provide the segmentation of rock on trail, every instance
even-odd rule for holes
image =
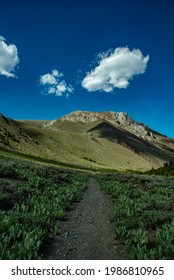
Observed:
[[[91,178],[88,182],[88,187],[81,201],[77,204],[75,209],[67,213],[67,220],[61,223],[61,232],[54,239],[49,241],[44,247],[44,252],[46,252],[44,256],[45,259],[62,259],[66,260],[70,259],[75,260],[99,260],[122,259],[122,247],[116,243],[114,231],[115,227],[115,224],[110,222],[110,218],[112,203],[111,199],[102,192],[98,183],[95,179]]]

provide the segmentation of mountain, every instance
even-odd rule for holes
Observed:
[[[0,114],[0,149],[1,153],[14,153],[17,155],[23,154],[40,158],[47,160],[53,160],[61,163],[79,166],[84,168],[107,169],[127,170],[127,169],[144,171],[153,168],[157,168],[164,165],[164,163],[174,161],[174,140],[163,135],[151,129],[143,123],[136,122],[124,112],[98,112],[76,111],[58,119],[50,121],[17,121],[7,118]]]
[[[79,121],[85,123],[91,123],[100,120],[106,121],[111,124],[120,128],[123,128],[140,137],[144,139],[148,140],[154,137],[152,132],[148,127],[141,123],[138,123],[132,120],[126,113],[122,112],[104,112],[100,113],[96,112],[93,113],[84,111],[77,111],[61,118],[64,121],[78,122]]]

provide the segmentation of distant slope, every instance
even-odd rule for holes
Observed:
[[[24,150],[29,151],[30,147],[32,147],[32,149],[37,150],[38,146],[37,139],[33,136],[36,135],[41,135],[42,133],[34,128],[26,125],[26,129],[22,129],[23,123],[7,118],[0,114],[0,146],[4,148],[11,149],[21,150],[24,151]]]
[[[74,123],[81,122],[86,124],[89,123],[94,123],[95,121],[102,120],[106,121],[110,123],[118,128],[123,128],[128,131],[141,138],[147,140],[151,140],[149,141],[156,139],[160,134],[156,132],[151,129],[146,125],[142,123],[134,121],[134,120],[127,115],[127,113],[121,112],[97,112],[79,111],[75,111],[61,118],[62,121],[68,121]],[[50,123],[52,125],[56,125],[54,124],[58,121],[55,120],[52,124]]]
[[[133,133],[126,131],[122,128],[119,128],[119,129],[115,127],[109,123],[103,121],[99,124],[88,131],[93,135],[92,136],[105,138],[111,141],[119,144],[129,149],[147,159],[154,162],[162,160],[167,161],[173,158],[173,152],[168,150],[168,149],[164,150],[161,145],[161,147],[160,147],[154,142],[148,141],[136,136]]]
[[[19,153],[24,153],[31,156],[33,155],[44,159],[51,160],[88,168],[125,170],[130,169],[143,171],[162,166],[166,162],[168,162],[174,159],[174,140],[160,134],[150,129],[146,126],[142,124],[134,122],[127,114],[110,112],[100,113],[94,113],[79,111],[68,115],[60,119],[52,121],[16,121],[6,118],[0,114],[0,148]],[[140,138],[139,133],[142,133]]]

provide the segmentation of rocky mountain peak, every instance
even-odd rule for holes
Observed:
[[[127,125],[131,122],[133,122],[133,120],[129,117],[127,113],[123,112],[115,112],[111,111],[105,112],[92,112],[77,110],[79,111],[75,111],[61,118],[62,121],[81,122],[87,123],[96,121],[102,119],[115,124],[123,126]]]
[[[137,122],[132,119],[127,113],[123,112],[115,112],[111,111],[105,112],[91,112],[78,110],[66,115],[59,120],[66,121],[68,121],[76,123],[77,122],[81,122],[85,123],[94,122],[100,120],[104,120],[118,127],[123,128],[141,138],[148,140],[152,140],[153,136],[154,137],[152,132],[147,126],[142,123]]]
[[[120,123],[124,123],[129,120],[130,120],[130,118],[127,114],[123,112],[119,112],[117,113],[112,111],[106,112],[93,112],[85,111],[77,110],[79,111],[75,111],[61,118],[61,120],[65,121],[78,122],[83,122],[85,123],[92,122],[96,121],[100,119],[104,119],[108,121],[119,121]]]

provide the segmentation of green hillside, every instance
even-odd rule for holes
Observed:
[[[53,121],[15,121],[7,118],[2,115],[0,117],[0,154],[4,155],[9,154],[22,157],[26,156],[31,159],[67,165],[85,169],[118,170],[122,171],[131,170],[145,171],[163,166],[165,162],[169,162],[174,159],[173,146],[172,138],[169,146],[167,143],[168,138],[159,134],[158,138],[151,141],[146,140],[125,129],[115,125],[99,117],[98,119],[84,123],[80,121],[75,122],[61,119]],[[164,139],[166,148],[163,147]]]

